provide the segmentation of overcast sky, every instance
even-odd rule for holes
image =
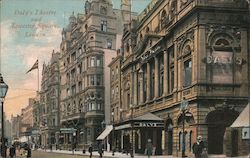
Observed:
[[[36,59],[39,59],[40,81],[41,79],[42,63],[47,63],[51,56],[52,49],[59,51],[59,46],[61,39],[61,30],[68,22],[68,17],[74,12],[75,14],[80,13],[84,13],[84,6],[85,0],[10,0],[2,0],[1,9],[1,16],[0,20],[1,24],[1,72],[4,78],[4,80],[9,86],[9,90],[5,101],[4,110],[6,113],[8,118],[10,118],[11,114],[18,115],[23,107],[27,106],[29,97],[34,97],[37,89],[37,70],[34,70],[26,75],[27,70],[35,63]],[[142,11],[151,0],[133,0],[132,5],[132,10],[138,12]],[[120,8],[120,0],[113,0],[114,8]],[[37,36],[32,36],[35,32]]]

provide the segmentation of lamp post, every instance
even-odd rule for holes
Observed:
[[[113,110],[111,114],[112,116],[112,126],[113,130],[112,133],[112,156],[116,155],[114,154],[115,152],[115,147],[114,134],[114,112]]]
[[[1,154],[2,157],[6,157],[6,149],[5,145],[4,130],[4,114],[3,110],[4,100],[8,90],[8,86],[3,80],[3,78],[0,72],[0,92],[1,108],[1,119],[2,137],[1,137],[2,139]]]
[[[131,144],[131,158],[135,157],[134,156],[134,140],[133,127],[133,104],[130,104],[131,114],[131,133],[132,131],[131,135],[132,139],[130,140],[132,141]]]
[[[185,158],[185,147],[186,149],[185,144],[185,113],[187,112],[188,108],[188,102],[184,97],[183,100],[181,103],[180,109],[182,113],[181,116],[182,114],[182,158]]]

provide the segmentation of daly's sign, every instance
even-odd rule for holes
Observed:
[[[162,127],[163,129],[164,125],[164,124],[160,122],[135,122],[134,125],[134,127]]]

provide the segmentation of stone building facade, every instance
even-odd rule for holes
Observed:
[[[12,140],[18,140],[20,136],[20,126],[21,122],[20,115],[14,116],[12,114],[11,119],[11,136]]]
[[[95,0],[89,1],[87,0],[85,4],[85,14],[72,15],[69,19],[69,23],[67,27],[62,30],[62,41],[60,46],[61,52],[60,62],[61,84],[61,93],[60,97],[61,103],[61,119],[62,129],[60,133],[60,144],[64,144],[63,146],[70,148],[74,145],[76,147],[87,146],[96,142],[96,138],[103,130],[102,124],[110,124],[110,73],[108,65],[116,55],[116,51],[119,47],[123,29],[123,24],[127,22],[130,19],[127,19],[130,13],[128,1],[122,1],[121,10],[114,9],[110,0]]]
[[[121,60],[114,59],[110,66],[112,68],[121,63],[119,72],[122,75],[110,84],[117,83],[120,77],[121,92],[120,103],[118,109],[122,109],[122,113],[113,106],[114,116],[123,115],[115,121],[116,139],[116,146],[121,149],[130,148],[139,153],[144,153],[145,149],[146,140],[151,138],[154,148],[154,154],[160,154],[181,156],[181,152],[185,147],[185,153],[188,157],[192,151],[192,146],[198,135],[203,136],[203,140],[206,142],[209,154],[223,154],[223,138],[226,127],[230,126],[248,102],[249,90],[250,83],[249,78],[249,46],[249,11],[247,1],[243,0],[235,1],[197,0],[159,0],[157,1],[152,1],[144,11],[139,16],[135,26],[125,32],[122,41],[122,45]],[[180,106],[184,103],[188,103],[187,109],[184,116],[180,110]],[[183,120],[185,129],[183,134]],[[110,100],[114,99],[112,94]],[[182,141],[184,133],[184,141]]]
[[[39,107],[37,107],[35,112],[39,114],[40,117],[36,118],[36,123],[40,128],[40,142],[43,147],[47,147],[50,145],[56,144],[58,140],[57,134],[55,134],[59,131],[60,125],[60,108],[59,104],[60,100],[60,82],[59,61],[60,53],[53,50],[51,58],[49,63],[47,64],[43,64],[42,77],[41,85],[40,98],[40,102]]]

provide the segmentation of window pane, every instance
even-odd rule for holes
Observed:
[[[184,63],[184,86],[190,86],[192,81],[192,62],[193,61],[189,60],[185,62]]]

